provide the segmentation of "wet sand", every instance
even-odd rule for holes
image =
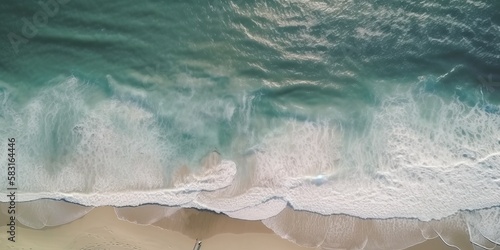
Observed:
[[[203,240],[201,250],[210,250],[238,249],[245,250],[263,249],[282,250],[297,250],[316,249],[312,248],[301,247],[276,235],[259,221],[245,221],[230,218],[224,215],[192,209],[182,209],[182,215],[183,221],[160,221],[148,226],[140,225],[118,219],[113,207],[100,207],[94,209],[82,218],[64,225],[37,230],[18,225],[16,229],[16,242],[12,243],[6,239],[6,233],[2,233],[3,237],[0,240],[0,249],[63,249],[67,250],[78,249],[138,249],[159,250],[170,249],[174,250],[193,249],[196,237]],[[409,248],[407,250],[422,250],[426,249],[445,250],[455,249],[444,244],[438,237]],[[1,223],[5,225],[6,216],[2,216]],[[6,232],[7,227],[2,225],[1,231]],[[184,218],[189,218],[188,222]]]

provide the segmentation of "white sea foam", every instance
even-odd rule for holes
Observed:
[[[455,100],[445,103],[429,95],[427,102],[435,111],[417,106],[414,99],[391,99],[384,103],[382,111],[376,115],[365,142],[375,148],[364,153],[365,145],[350,145],[356,155],[354,163],[347,161],[338,155],[340,140],[339,132],[327,125],[292,123],[272,134],[254,154],[255,169],[251,187],[241,195],[219,197],[213,194],[203,194],[195,201],[201,206],[218,211],[234,213],[235,209],[255,213],[263,210],[261,202],[271,199],[281,199],[288,202],[294,209],[312,211],[326,215],[342,213],[368,218],[410,217],[425,220],[438,219],[464,209],[478,209],[497,205],[500,198],[500,162],[499,133],[500,117],[476,107],[467,107]],[[357,172],[353,175],[337,173],[339,170],[361,162],[373,164],[375,171]],[[272,204],[268,204],[267,211],[276,210]],[[259,210],[249,209],[259,204]]]
[[[17,157],[18,171],[17,186],[23,192],[18,197],[19,202],[43,198],[63,199],[85,205],[113,205],[128,206],[127,199],[135,200],[134,204],[151,203],[164,200],[157,197],[165,192],[178,202],[165,202],[174,205],[187,203],[195,194],[189,193],[217,189],[230,185],[236,173],[235,164],[229,161],[223,161],[217,156],[200,170],[192,172],[185,181],[177,182],[175,187],[170,187],[171,177],[167,175],[174,146],[160,131],[152,113],[136,104],[111,98],[95,102],[95,93],[100,93],[90,85],[86,85],[72,77],[62,81],[59,85],[40,91],[38,95],[25,106],[15,110],[2,105],[4,119],[13,123],[4,125],[1,131],[3,135],[8,135],[16,138],[16,153],[24,157]],[[143,190],[155,190],[150,193],[140,194]],[[132,192],[130,196],[122,195],[128,191]],[[4,191],[7,184],[3,181]],[[1,157],[5,161],[5,155]],[[185,197],[180,194],[185,193]]]
[[[11,114],[15,123],[10,125],[9,135],[16,137],[18,154],[24,156],[17,159],[20,167],[17,175],[30,178],[18,178],[19,188],[26,192],[46,191],[61,192],[116,191],[130,188],[147,189],[160,187],[163,182],[162,158],[167,157],[171,151],[165,143],[159,140],[159,134],[152,125],[152,114],[127,103],[122,103],[112,100],[94,105],[87,103],[88,95],[83,95],[92,87],[83,85],[74,78],[69,78],[58,86],[41,91],[37,97],[17,113]]]
[[[63,89],[47,90],[25,108],[27,125],[18,124],[22,141],[36,142],[19,148],[36,154],[19,159],[26,167],[18,173],[27,176],[35,173],[37,177],[28,183],[19,182],[24,192],[18,196],[20,201],[48,198],[60,199],[91,206],[111,205],[120,206],[134,206],[147,203],[190,206],[224,212],[234,217],[263,219],[275,215],[287,203],[296,209],[328,214],[343,213],[368,218],[410,217],[425,220],[438,219],[464,209],[478,209],[497,205],[500,198],[500,177],[499,168],[500,156],[499,131],[500,117],[494,113],[489,113],[479,107],[467,107],[456,100],[444,101],[433,95],[423,95],[417,101],[411,93],[386,100],[375,115],[363,141],[355,140],[348,141],[340,127],[326,123],[290,122],[268,134],[250,157],[253,162],[251,184],[248,189],[235,195],[212,192],[231,185],[236,172],[236,163],[216,157],[201,172],[193,173],[172,187],[166,187],[162,169],[170,151],[168,142],[161,141],[161,136],[155,128],[151,113],[132,104],[107,101],[88,110],[81,92],[74,79],[69,79]],[[66,120],[74,123],[72,131],[58,131],[62,133],[71,133],[70,142],[62,141],[77,153],[61,152],[56,165],[61,168],[51,172],[41,166],[39,159],[45,157],[37,154],[46,152],[39,147],[52,140],[47,130],[54,127],[62,129],[60,116],[70,112]],[[66,102],[70,97],[75,106],[61,111],[59,105]],[[356,157],[339,154],[346,145]],[[371,164],[374,171],[362,172],[363,164]],[[53,103],[43,108],[42,103]],[[21,131],[30,131],[21,136]],[[417,103],[428,103],[419,107]],[[365,151],[367,145],[372,149]]]
[[[243,190],[234,181],[237,174],[236,163],[216,153],[209,153],[202,164],[173,181],[164,172],[173,156],[175,144],[159,132],[152,110],[121,100],[102,100],[96,104],[88,103],[87,88],[71,77],[62,85],[45,90],[18,113],[5,109],[3,113],[15,124],[7,128],[17,137],[20,166],[18,175],[31,178],[20,178],[18,201],[29,201],[44,198],[63,200],[88,206],[135,206],[152,203],[170,206],[194,207],[225,213],[231,217],[252,220],[266,219],[268,226],[284,237],[288,234],[277,216],[288,204],[291,208],[324,215],[345,214],[366,218],[414,218],[426,221],[443,218],[462,210],[474,210],[500,205],[500,115],[477,106],[470,107],[455,99],[446,100],[433,94],[409,92],[386,99],[374,113],[370,124],[361,131],[345,132],[350,129],[335,122],[290,121],[269,131],[246,158],[249,176]],[[408,233],[411,244],[439,235],[446,242],[458,242],[444,228],[443,223],[450,223],[477,244],[486,247],[498,242],[498,209],[461,213],[460,219],[452,219],[420,228],[420,237],[412,231]],[[34,222],[27,219],[22,222],[37,228],[66,222],[74,217],[65,217],[62,221]],[[361,247],[367,244],[368,240],[351,244]],[[412,223],[399,226],[415,229],[416,223]],[[335,244],[324,237],[321,244]],[[303,241],[319,244],[317,239]],[[0,201],[7,201],[4,195],[0,195]],[[357,132],[364,136],[351,136]]]

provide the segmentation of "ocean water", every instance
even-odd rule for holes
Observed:
[[[275,0],[269,1],[97,1],[43,0],[23,2],[9,1],[0,4],[0,137],[7,152],[7,138],[16,138],[18,201],[35,201],[31,210],[20,217],[23,224],[36,228],[67,223],[85,214],[91,208],[73,209],[45,199],[61,200],[86,206],[110,205],[120,207],[158,204],[156,210],[140,220],[147,225],[172,214],[171,207],[189,207],[209,210],[242,219],[261,220],[276,233],[301,245],[318,246],[328,249],[349,246],[371,249],[399,249],[439,236],[453,246],[451,227],[463,233],[479,248],[500,244],[500,18],[500,2],[495,0],[356,1]],[[380,232],[376,237],[356,242],[353,237],[359,218],[374,219],[369,232]],[[7,181],[0,183],[0,201],[7,201]],[[58,211],[58,218],[40,213]],[[7,180],[7,170],[0,172],[0,179]],[[0,162],[7,163],[7,154],[1,153]],[[127,215],[117,209],[117,214],[127,220]]]

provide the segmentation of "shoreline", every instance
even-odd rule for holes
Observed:
[[[492,205],[478,208],[464,209],[460,209],[455,212],[438,218],[434,218],[427,220],[423,220],[418,217],[409,217],[395,216],[376,218],[378,217],[365,217],[343,213],[324,214],[313,211],[308,211],[308,212],[319,215],[324,216],[345,216],[352,217],[357,219],[366,220],[373,220],[380,221],[396,219],[407,220],[418,220],[424,223],[434,221],[439,221],[456,215],[461,213],[468,212],[476,212],[491,209],[500,209],[500,204],[496,205]],[[172,205],[172,206],[159,203],[143,203],[139,205],[129,205],[121,206],[109,205],[95,206],[83,204],[68,200],[64,199],[50,198],[36,198],[38,199],[26,200],[16,200],[16,204],[25,204],[32,203],[40,201],[44,201],[58,203],[63,203],[76,206],[88,208],[108,207],[119,208],[139,208],[145,206],[155,206],[169,208],[196,209],[195,210],[206,212],[218,213],[208,209],[200,208],[182,207],[178,205]],[[0,199],[0,209],[8,203],[7,199],[6,201]],[[232,218],[239,220],[244,220],[246,219]],[[287,204],[286,208],[290,208]],[[297,211],[303,211],[302,209]]]
[[[201,210],[181,208],[175,214],[170,216],[168,221],[159,220],[151,225],[142,225],[118,219],[115,208],[107,206],[95,208],[84,216],[67,224],[41,229],[33,229],[23,226],[17,226],[17,243],[8,242],[5,236],[0,239],[0,246],[5,246],[9,249],[29,249],[35,247],[39,249],[126,249],[169,249],[173,250],[192,249],[198,237],[203,241],[201,250],[213,250],[236,249],[248,250],[254,249],[292,250],[321,249],[319,248],[301,247],[275,234],[260,221],[248,221],[231,218],[226,215]],[[438,237],[413,246],[406,250],[421,250],[425,249],[446,250],[457,249],[448,246]],[[130,214],[137,214],[138,218],[145,212],[129,210]],[[5,231],[6,226],[0,226],[0,230]],[[0,221],[4,225],[4,217]]]
[[[63,249],[67,250],[78,249],[152,249],[170,249],[175,250],[192,249],[196,240],[180,232],[166,229],[151,225],[141,225],[117,219],[113,206],[95,208],[85,216],[67,224],[37,230],[21,226],[17,227],[17,239],[15,243],[9,242],[4,236],[0,240],[0,246],[9,249]],[[237,228],[241,233],[229,233],[220,231],[209,237],[202,240],[202,250],[230,249],[253,249],[260,247],[264,249],[282,249],[299,250],[312,249],[298,246],[274,234],[260,222],[253,222],[258,226],[249,231],[242,227],[242,222],[228,217],[226,228]],[[5,231],[6,226],[1,226],[0,230]],[[207,216],[206,212],[202,212],[201,216]]]

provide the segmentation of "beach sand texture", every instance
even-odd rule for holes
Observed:
[[[0,239],[0,245],[2,249],[35,249],[40,250],[51,249],[65,249],[69,250],[78,249],[107,249],[111,250],[126,249],[138,249],[159,250],[170,249],[175,250],[192,249],[196,238],[201,238],[203,241],[201,249],[208,250],[240,249],[244,250],[257,249],[284,250],[291,250],[322,249],[316,248],[301,247],[276,235],[259,221],[248,221],[233,219],[227,216],[211,212],[192,209],[183,209],[170,219],[170,223],[160,221],[148,226],[140,225],[118,219],[113,207],[99,207],[94,209],[82,218],[61,226],[49,227],[40,230],[28,228],[24,226],[18,226],[16,230],[16,243],[8,242],[5,236]],[[457,249],[448,246],[438,237],[408,248],[408,250],[422,250],[426,249],[445,250]],[[7,221],[4,215],[1,220],[2,225],[5,225]],[[1,226],[1,230],[6,231],[7,227]],[[471,244],[470,248],[464,249],[473,249]]]

